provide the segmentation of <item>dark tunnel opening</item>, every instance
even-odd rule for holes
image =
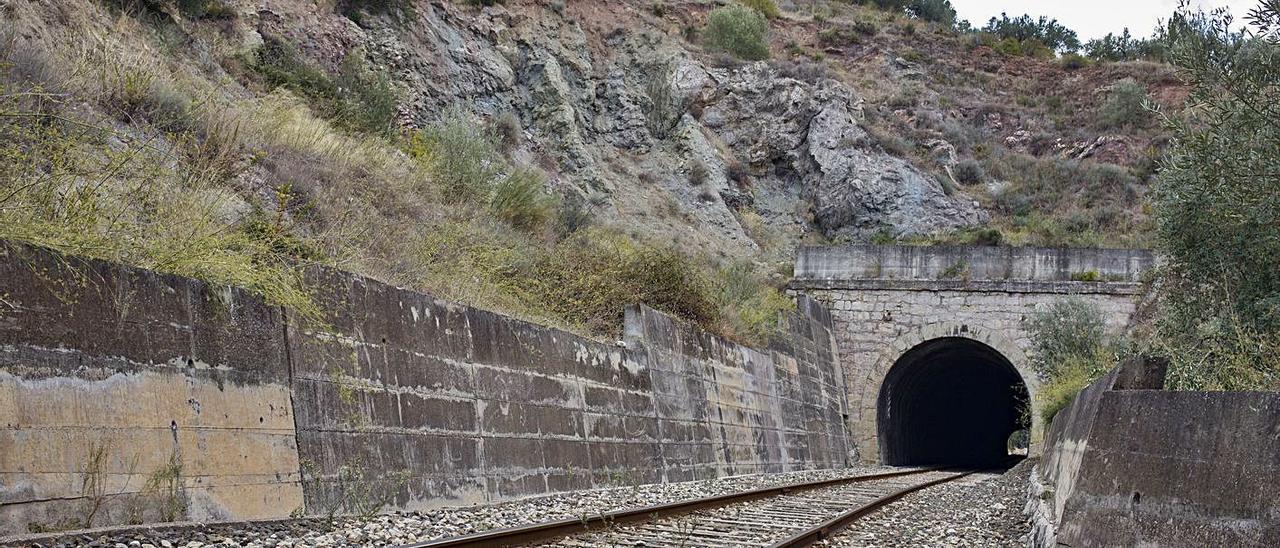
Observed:
[[[882,462],[891,465],[948,465],[980,467],[996,467],[1008,461],[1010,435],[1029,427],[1029,416],[1023,409],[1029,400],[1027,388],[1015,367],[995,349],[975,340],[959,337],[934,339],[908,350],[891,368],[878,395],[878,433]]]

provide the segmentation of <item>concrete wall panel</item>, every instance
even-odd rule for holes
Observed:
[[[77,525],[87,506],[81,488],[94,447],[106,447],[100,475],[113,495],[94,519],[94,525],[162,518],[146,478],[177,460],[176,519],[243,519],[284,517],[299,507],[313,513],[352,509],[353,492],[369,487],[389,493],[387,503],[409,509],[490,501],[572,489],[709,478],[720,475],[844,466],[847,459],[842,373],[836,367],[830,315],[803,297],[789,333],[767,351],[745,348],[638,306],[627,311],[626,345],[606,344],[325,268],[310,269],[305,276],[326,316],[323,323],[309,323],[242,291],[97,261],[84,261],[29,247],[5,244],[0,252],[0,425],[0,533]]]
[[[97,261],[84,261],[29,247],[0,244],[0,429],[0,533],[81,526],[92,517],[92,525],[175,518],[218,519],[245,517],[283,517],[303,505],[281,311],[239,290]]]
[[[1044,458],[1032,476],[1040,496],[1030,501],[1036,523],[1032,546],[1222,546],[1267,547],[1280,545],[1280,488],[1272,479],[1280,474],[1280,393],[1187,392],[1121,389],[1115,379],[1125,371],[1114,371],[1082,392],[1071,404],[1056,415],[1049,429]],[[1126,364],[1127,369],[1145,367],[1140,361]]]

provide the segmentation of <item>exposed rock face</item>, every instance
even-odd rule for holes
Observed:
[[[742,255],[759,249],[740,221],[744,209],[753,209],[790,249],[804,233],[816,229],[828,237],[863,239],[883,230],[898,235],[931,233],[981,222],[986,218],[970,201],[949,197],[938,179],[881,150],[860,126],[861,102],[850,88],[832,78],[805,82],[786,76],[764,62],[729,68],[710,67],[668,29],[625,4],[612,9],[589,3],[541,5],[516,2],[480,9],[439,2],[418,4],[412,15],[364,18],[363,27],[300,0],[266,0],[258,12],[263,32],[292,35],[298,27],[324,28],[324,44],[362,48],[373,63],[386,67],[407,92],[402,117],[407,125],[426,125],[460,108],[481,119],[505,112],[515,113],[529,137],[517,154],[551,169],[558,190],[598,198],[601,218],[686,246],[710,249],[724,255]],[[319,59],[341,59],[335,51],[307,52]],[[692,185],[690,173],[705,168],[706,177],[695,177]],[[725,175],[731,167],[740,171],[733,179]]]
[[[754,165],[766,165],[798,175],[803,197],[812,204],[815,225],[828,236],[861,239],[884,229],[896,234],[925,234],[982,222],[986,218],[972,202],[950,198],[939,181],[901,159],[882,152],[860,124],[861,102],[850,89],[831,79],[812,84],[780,76],[761,62],[729,74],[706,92],[714,97],[704,112],[703,123],[722,137],[741,156]],[[763,184],[761,192],[778,191],[777,185]]]
[[[829,237],[844,236],[860,239],[878,231],[887,230],[895,235],[924,234],[985,222],[987,218],[974,202],[951,197],[941,182],[901,159],[877,150],[864,130],[856,124],[851,112],[841,105],[833,104],[819,113],[811,122],[809,130],[809,153],[817,167],[816,172],[809,177],[816,223]]]

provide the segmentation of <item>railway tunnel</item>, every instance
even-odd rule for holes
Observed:
[[[992,347],[972,339],[957,337],[946,337],[923,342],[903,354],[889,370],[878,395],[877,424],[882,463],[892,465],[930,465],[995,466],[1008,459],[1010,435],[1029,428],[1029,416],[1023,411],[1029,397],[1025,383],[1012,363]]]

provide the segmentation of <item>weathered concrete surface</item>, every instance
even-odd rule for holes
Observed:
[[[876,462],[882,457],[878,436],[877,405],[888,371],[912,348],[946,337],[968,338],[996,350],[1016,368],[1034,401],[1039,382],[1027,359],[1032,345],[1024,324],[1036,309],[1075,294],[1098,305],[1106,318],[1108,331],[1115,333],[1127,326],[1134,311],[1141,273],[1154,264],[1149,250],[1005,248],[962,246],[859,246],[805,247],[798,255],[792,289],[823,303],[831,312],[840,360],[848,389],[850,429],[861,461]],[[1033,411],[1032,442],[1039,441],[1043,426]],[[1087,272],[1103,281],[1071,281]]]
[[[0,460],[0,533],[83,524],[92,513],[94,525],[176,517],[202,519],[283,516],[303,503],[283,342],[284,330],[280,311],[241,291],[96,261],[81,261],[34,248],[0,244]]]
[[[1114,371],[1085,390],[1051,422],[1043,458],[1034,475],[1038,484],[1029,506],[1037,523],[1031,546],[1280,546],[1280,486],[1273,480],[1280,476],[1280,393],[1180,392],[1144,389],[1125,390],[1117,380],[1134,377],[1133,373]],[[1138,361],[1125,368],[1143,367]]]
[[[680,324],[644,307],[628,310],[625,349],[327,269],[312,269],[306,274],[330,319],[318,330],[242,291],[98,261],[83,261],[23,245],[0,246],[0,470],[0,535],[38,529],[97,525],[173,519],[254,519],[284,517],[299,508],[319,513],[352,500],[351,494],[369,485],[394,492],[391,503],[403,509],[483,501],[588,487],[715,477],[720,475],[844,466],[850,449],[841,416],[845,389],[836,363],[830,316],[819,305],[803,298],[786,339],[770,350],[748,349]]]
[[[700,479],[717,475],[788,471],[816,467],[834,467],[846,464],[849,448],[842,414],[846,412],[844,381],[836,362],[830,315],[810,298],[799,298],[799,313],[789,319],[790,334],[766,352],[733,344],[690,327],[642,306],[627,310],[626,337],[634,357],[645,351],[653,381],[659,433],[664,448],[662,463],[668,480]]]
[[[400,506],[410,508],[501,499],[558,491],[624,484],[711,478],[721,475],[843,466],[848,448],[840,416],[844,390],[835,365],[829,317],[814,303],[803,301],[804,313],[793,319],[789,346],[768,353],[750,349],[681,325],[652,310],[640,307],[627,311],[627,348],[606,344],[333,271],[313,270],[310,279],[326,307],[336,313],[329,331],[312,331],[291,321],[289,338],[301,460],[315,465],[314,478],[305,483],[309,508],[333,505],[342,495],[341,467],[354,462],[372,463],[371,471],[409,476],[396,498]]]
[[[1098,280],[1114,283],[1139,281],[1142,274],[1153,266],[1154,258],[1150,250],[1118,249],[955,246],[855,245],[841,246],[806,247],[799,250],[794,276],[808,281],[825,280],[840,282],[855,280],[913,280],[936,281],[955,279],[966,281],[1022,281],[1041,282],[1074,281],[1091,274]]]

